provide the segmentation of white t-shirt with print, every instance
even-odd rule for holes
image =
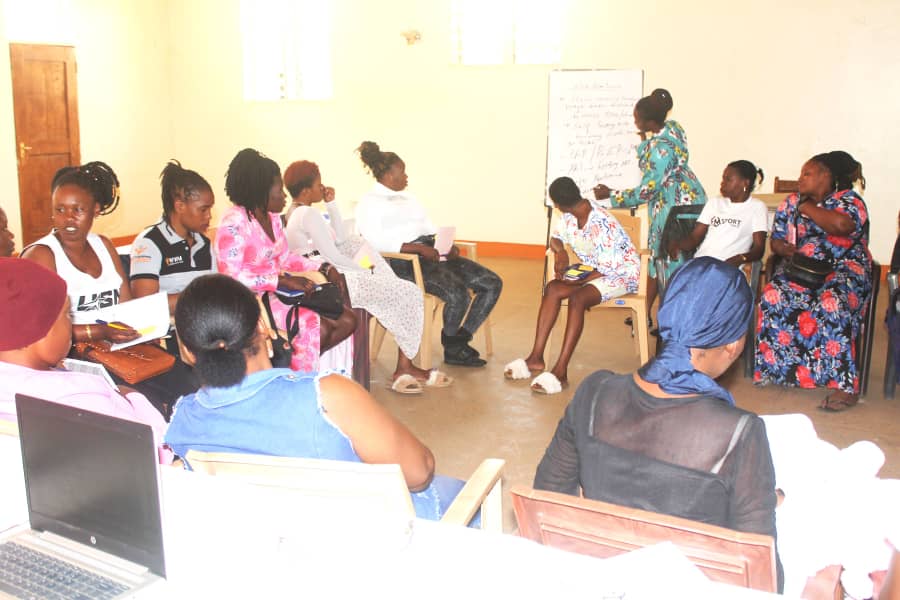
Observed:
[[[752,245],[753,232],[768,232],[767,207],[761,200],[751,197],[743,203],[734,203],[730,199],[717,196],[709,198],[698,219],[699,223],[707,224],[708,228],[705,238],[697,250],[694,257],[710,256],[724,261],[733,256],[748,252]]]

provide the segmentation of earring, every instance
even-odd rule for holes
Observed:
[[[743,192],[746,192],[747,190],[746,186],[743,187]]]

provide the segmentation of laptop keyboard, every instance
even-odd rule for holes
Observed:
[[[111,599],[128,590],[128,586],[119,583],[30,548],[13,542],[8,542],[0,545],[0,591],[21,599],[78,600]]]

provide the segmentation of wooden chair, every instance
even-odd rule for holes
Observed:
[[[773,193],[793,193],[798,192],[798,180],[789,180],[781,179],[776,176],[774,180],[773,189]]]
[[[629,294],[590,307],[588,311],[610,308],[628,308],[632,310],[636,344],[642,365],[648,361],[650,356],[649,329],[647,325],[647,286],[650,256],[647,243],[648,220],[645,206],[643,211],[633,213],[628,209],[614,209],[609,211],[626,231],[635,246],[641,252],[641,262],[638,291],[634,294]],[[565,310],[567,303],[564,299],[554,332],[557,328],[565,330]],[[546,270],[548,276],[554,272],[553,253],[548,248]],[[569,248],[570,262],[578,262]],[[551,331],[551,345],[553,332]]]
[[[415,517],[411,497],[399,466],[395,464],[371,464],[329,460],[232,453],[214,453],[189,450],[185,459],[192,469],[206,474],[236,478],[252,484],[285,488],[303,497],[323,499],[330,506],[341,506],[355,514],[369,515],[373,519],[379,519],[386,515],[393,515],[407,522]],[[481,508],[481,529],[502,532],[501,470],[506,461],[488,458],[484,460],[474,472],[442,518],[443,523],[466,525]]]
[[[671,542],[711,580],[773,593],[777,586],[774,538],[769,536],[742,532],[681,518],[558,493],[516,487],[511,492],[514,510],[519,526],[519,535],[545,545],[581,554],[605,558],[666,541]],[[840,600],[843,596],[840,580],[841,566],[833,565],[823,569],[807,580],[801,597],[807,600]]]
[[[386,259],[408,260],[412,265],[414,280],[422,292],[424,300],[424,312],[423,331],[419,354],[419,366],[424,369],[432,368],[432,341],[436,318],[441,314],[444,303],[439,297],[426,293],[418,255],[405,253],[386,253],[381,254]],[[377,319],[373,319],[372,346],[370,358],[372,362],[376,360],[384,339],[386,329]],[[484,334],[486,355],[491,356],[493,352],[490,315],[484,322],[480,329]],[[471,260],[477,262],[477,244],[473,242],[467,242],[455,241],[455,245]]]
[[[712,580],[773,593],[777,587],[774,539],[769,536],[741,532],[685,519],[552,492],[515,488],[512,493],[513,506],[519,526],[519,535],[546,545],[582,554],[606,558],[665,541],[671,542]]]

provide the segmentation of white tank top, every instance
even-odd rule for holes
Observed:
[[[54,253],[57,274],[67,283],[67,292],[70,300],[74,324],[94,323],[92,318],[78,314],[114,305],[119,303],[119,296],[122,279],[116,269],[109,252],[98,234],[88,233],[87,240],[101,262],[101,274],[95,278],[77,268],[72,264],[55,235],[51,233],[36,241],[33,245],[44,245]]]

